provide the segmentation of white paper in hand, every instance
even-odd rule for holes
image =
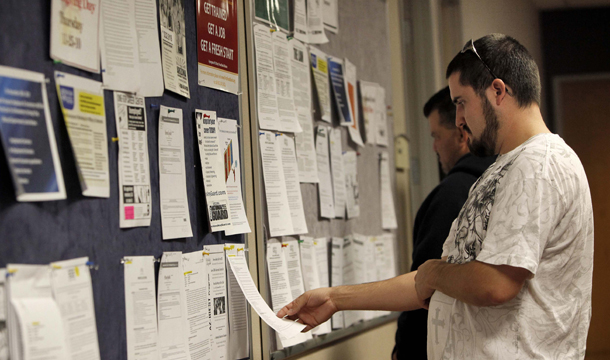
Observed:
[[[244,257],[229,257],[228,260],[234,275],[247,300],[255,311],[261,318],[266,323],[277,332],[289,339],[298,335],[305,327],[305,325],[286,319],[279,319],[276,315],[262,298],[253,281],[250,274]]]

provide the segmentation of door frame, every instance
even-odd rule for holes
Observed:
[[[552,77],[552,90],[553,94],[552,97],[553,105],[554,123],[555,133],[556,133],[563,138],[563,114],[560,100],[560,88],[562,83],[569,82],[579,81],[602,80],[610,79],[610,72],[605,72],[601,73],[594,73],[576,74],[560,75]]]

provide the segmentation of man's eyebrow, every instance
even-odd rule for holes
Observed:
[[[460,101],[458,100],[461,100],[461,96],[456,96],[456,97],[452,99],[453,104],[456,105],[458,105],[456,104]]]

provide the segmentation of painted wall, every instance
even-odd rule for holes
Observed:
[[[390,359],[392,350],[394,346],[394,340],[396,329],[396,322],[393,322],[359,334],[326,347],[304,355],[295,358],[302,360],[327,360],[348,359],[353,360],[364,359]]]
[[[540,67],[542,63],[542,52],[541,47],[539,17],[538,11],[530,0],[461,0],[462,30],[463,43],[472,38],[476,39],[487,34],[497,32],[512,36],[524,45],[530,52]]]
[[[543,115],[546,115],[545,96],[546,92],[551,90],[545,88],[540,26],[539,13],[531,0],[461,0],[462,32],[462,45],[471,38],[475,40],[490,33],[502,33],[513,37],[526,47],[538,65],[541,76],[541,81],[543,85],[542,94],[543,103],[542,108]]]

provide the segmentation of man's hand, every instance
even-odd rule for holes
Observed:
[[[430,299],[435,291],[433,284],[435,284],[438,274],[439,265],[444,264],[445,260],[436,259],[427,261],[419,267],[415,276],[415,286],[418,298],[421,303],[423,308],[428,309]]]
[[[296,320],[308,326],[301,332],[306,332],[326,321],[338,310],[330,295],[333,288],[320,288],[306,292],[280,310],[276,315],[281,318],[286,317],[292,320]]]

